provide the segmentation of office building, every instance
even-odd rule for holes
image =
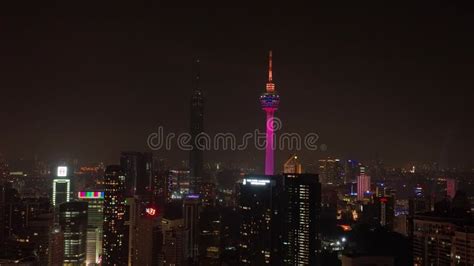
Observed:
[[[104,179],[104,199],[103,248],[102,265],[123,265],[124,262],[128,262],[128,243],[129,239],[128,232],[128,227],[125,223],[127,219],[125,216],[126,212],[125,189],[125,176],[120,166],[116,165],[111,165],[106,168]]]
[[[239,254],[239,263],[255,265],[271,264],[280,261],[283,254],[280,253],[281,249],[279,238],[282,237],[282,219],[281,206],[279,206],[279,196],[283,195],[282,186],[282,176],[252,176],[243,179],[238,188],[238,206],[241,220],[240,225]]]
[[[162,220],[162,226],[163,244],[161,260],[162,265],[169,266],[173,265],[177,266],[181,266],[188,265],[187,243],[188,232],[185,228],[184,223],[184,219],[177,217],[164,217]]]
[[[359,200],[363,200],[366,196],[370,194],[371,185],[371,181],[370,176],[365,173],[366,172],[361,172],[357,177],[357,199]]]
[[[447,178],[446,181],[446,195],[451,199],[453,199],[456,194],[457,190],[457,183],[456,179],[451,178]]]
[[[199,234],[199,222],[201,203],[200,198],[198,194],[190,194],[185,197],[183,204],[183,208],[184,228],[188,231],[187,244],[188,251],[187,252],[190,261],[198,262],[199,256],[199,250],[198,246]]]
[[[474,235],[472,217],[452,217],[447,215],[434,213],[426,213],[424,214],[415,215],[414,219],[413,238],[413,247],[414,265],[418,266],[431,265],[474,265]]]
[[[284,174],[286,199],[282,198],[287,205],[281,210],[283,213],[284,225],[283,242],[287,243],[285,247],[286,254],[283,259],[285,265],[318,265],[318,259],[321,252],[321,185],[318,180],[318,176],[313,174]],[[279,241],[277,238],[273,241]]]
[[[301,174],[302,172],[302,166],[299,160],[297,155],[293,155],[284,163],[283,172],[285,174]]]
[[[64,166],[60,166],[56,168],[55,176],[57,176],[53,179],[53,183],[52,202],[53,206],[56,207],[65,202],[69,202],[71,198],[71,184],[70,175],[68,167]]]
[[[49,232],[49,243],[48,247],[49,251],[49,264],[47,265],[56,266],[63,266],[64,258],[64,233],[61,229],[61,226],[55,224]]]
[[[70,201],[72,202],[66,202],[59,205],[59,224],[64,235],[64,265],[83,265],[86,260],[87,230],[88,212],[87,214],[88,202]]]
[[[87,240],[87,248],[86,265],[95,265],[99,263],[102,255],[103,224],[104,220],[104,191],[82,191],[77,193],[78,200],[84,201],[88,203],[88,217]]]
[[[126,196],[129,197],[136,195],[142,196],[147,195],[151,195],[153,188],[153,171],[152,167],[153,163],[153,158],[151,153],[129,152],[123,152],[121,155],[120,162],[122,170],[126,177],[125,183],[126,191]]]

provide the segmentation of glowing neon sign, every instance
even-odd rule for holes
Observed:
[[[156,208],[150,207],[149,207],[145,209],[145,212],[150,216],[155,216],[157,212]]]
[[[57,168],[57,176],[60,177],[65,177],[67,176],[68,168],[65,166],[61,166]]]
[[[104,197],[104,192],[100,192],[96,191],[92,192],[87,192],[81,191],[83,192],[78,192],[78,198],[83,199],[103,199]]]

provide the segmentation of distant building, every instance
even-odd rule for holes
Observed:
[[[103,248],[102,265],[123,265],[123,263],[128,261],[128,226],[124,223],[126,222],[125,181],[125,176],[120,166],[116,165],[112,165],[107,167],[104,178],[104,218],[103,229],[104,233],[103,240]]]
[[[452,178],[448,178],[447,180],[446,178],[446,195],[451,199],[453,199],[455,197],[457,190],[457,182],[456,180]]]
[[[340,159],[336,159],[326,158],[328,159],[323,159],[319,160],[319,176],[321,184],[325,185],[328,184],[333,184],[338,185],[343,183],[344,181],[344,169],[341,163]]]
[[[371,181],[370,176],[369,176],[364,172],[362,172],[357,178],[357,198],[358,200],[362,200],[364,199],[366,194],[369,193],[370,193],[371,185]]]
[[[191,98],[190,103],[190,130],[189,132],[191,136],[190,142],[192,147],[189,154],[189,163],[191,182],[192,183],[191,188],[191,193],[199,193],[199,185],[203,178],[203,150],[199,148],[196,140],[198,136],[204,132],[204,95],[200,86],[200,81],[199,60],[196,61],[197,72],[195,78],[194,87]]]
[[[191,189],[192,183],[189,170],[175,170],[173,169],[168,171],[166,178],[164,195],[167,201],[169,202],[173,200],[179,199],[183,199],[185,195],[190,193]]]
[[[66,202],[59,205],[59,224],[64,235],[64,265],[80,265],[85,264],[86,258],[87,234],[87,227],[88,215],[87,210],[88,206],[87,202],[72,201],[70,202]]]
[[[283,172],[285,174],[301,174],[302,172],[302,166],[299,160],[297,155],[293,155],[284,163]]]
[[[153,188],[153,171],[152,167],[153,163],[153,157],[151,153],[129,152],[122,152],[120,160],[120,164],[123,172],[126,178],[125,180],[126,196],[128,197],[136,195],[151,195]]]

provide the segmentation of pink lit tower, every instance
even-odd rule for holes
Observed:
[[[266,91],[260,97],[260,101],[262,108],[266,113],[266,146],[265,169],[265,175],[274,175],[274,153],[275,147],[274,142],[275,134],[274,129],[275,127],[273,122],[274,118],[274,113],[278,108],[280,100],[280,97],[276,91],[272,76],[272,50],[269,53],[269,59],[268,80],[266,84]]]

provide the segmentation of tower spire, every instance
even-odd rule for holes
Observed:
[[[200,69],[200,59],[198,58],[196,58],[195,62],[196,76],[195,75],[196,88],[194,89],[200,90],[200,74],[201,76]]]
[[[272,83],[272,52],[270,49],[269,54],[269,61],[268,76],[268,82],[271,83]]]
[[[269,59],[268,76],[268,80],[266,86],[266,92],[269,93],[274,93],[275,91],[275,85],[273,82],[273,78],[272,61],[272,52],[270,49],[269,54]]]

